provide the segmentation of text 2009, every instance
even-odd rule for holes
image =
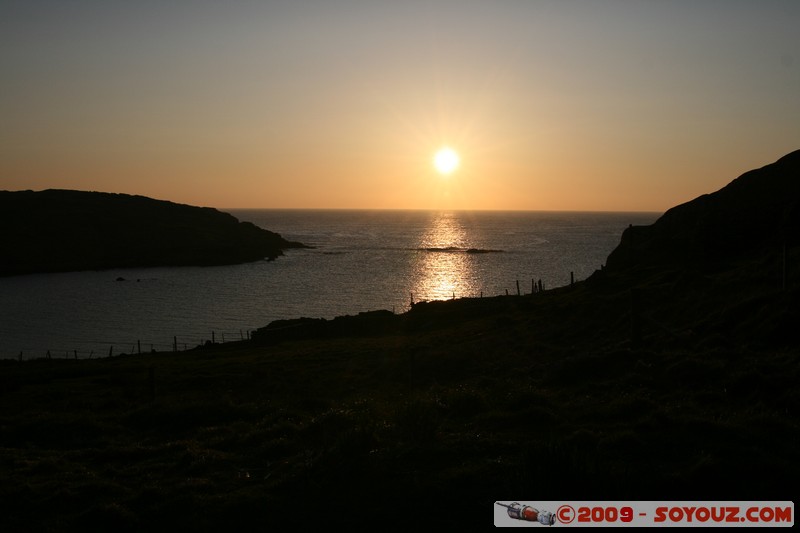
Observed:
[[[577,511],[577,522],[632,522],[634,513],[632,507],[622,507],[618,509],[617,507],[579,507]]]

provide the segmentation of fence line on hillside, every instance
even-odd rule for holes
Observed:
[[[174,335],[171,343],[143,341],[139,339],[132,341],[117,342],[105,341],[79,341],[73,344],[103,346],[103,349],[91,349],[87,348],[75,349],[48,349],[43,353],[36,353],[20,351],[17,357],[18,361],[37,359],[87,359],[128,355],[138,355],[146,353],[186,351],[200,347],[250,340],[253,329],[241,329],[237,330],[211,330],[209,338],[198,337],[197,335]]]
[[[546,290],[545,284],[543,283],[542,279],[531,278],[531,283],[530,292],[524,295],[532,295]],[[523,294],[519,279],[515,281],[516,288],[516,296],[522,296]],[[414,302],[414,293],[410,293],[411,297],[410,306],[412,307],[417,303],[421,303],[429,300],[421,300],[418,302]],[[461,297],[468,298],[483,298],[485,293],[481,290],[478,296],[470,295]],[[574,285],[575,281],[574,272],[570,272],[570,286]],[[505,296],[512,296],[507,287],[504,291]],[[456,299],[455,291],[452,293],[452,299]]]
[[[210,338],[200,338],[198,343],[196,335],[174,335],[171,343],[157,342],[149,342],[138,339],[134,341],[119,342],[97,341],[79,341],[74,344],[88,345],[101,345],[107,348],[107,352],[103,350],[79,349],[48,349],[43,353],[26,355],[24,350],[20,351],[17,357],[18,361],[40,359],[86,359],[130,355],[139,355],[143,353],[158,353],[186,351],[201,347],[250,340],[253,329],[240,329],[236,331],[210,330]],[[525,294],[532,295],[545,291],[545,285],[541,279],[531,278],[530,293]],[[516,296],[522,296],[523,294],[519,280],[516,280]],[[409,309],[418,303],[422,303],[426,300],[415,301],[411,292]],[[570,272],[570,286],[575,283],[574,272]],[[509,290],[505,288],[505,295],[510,296]],[[483,298],[484,294],[482,290],[478,297]],[[451,299],[457,299],[454,291]],[[469,299],[477,296],[461,296]]]

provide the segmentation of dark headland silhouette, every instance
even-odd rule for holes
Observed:
[[[531,294],[417,303],[405,314],[377,311],[329,320],[307,318],[271,323],[246,341],[209,345],[192,350],[85,360],[0,361],[0,530],[210,531],[314,527],[403,530],[491,527],[495,501],[788,501],[800,475],[800,247],[797,212],[800,152],[741,176],[724,188],[670,210],[651,226],[629,228],[603,268],[583,282]]]
[[[785,245],[796,245],[800,236],[800,150],[793,152],[766,166],[745,173],[720,190],[700,197],[670,209],[651,226],[631,227],[623,233],[621,243],[609,256],[607,266],[614,269],[649,266],[658,268],[667,266],[716,263],[720,264],[752,256],[767,249]]]
[[[202,208],[132,195],[66,190],[0,192],[0,240],[4,249],[0,259],[0,275],[81,270],[96,270],[125,267],[178,266],[200,266],[242,263],[262,259],[274,259],[290,248],[303,247],[300,243],[287,241],[277,234],[260,228],[248,222],[240,222],[231,215],[212,208]]]

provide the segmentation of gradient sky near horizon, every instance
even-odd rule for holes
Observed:
[[[137,194],[189,204],[227,208],[243,207],[660,211],[718,189],[747,170],[763,166],[800,147],[800,2],[793,0],[515,0],[293,1],[119,0],[0,0],[0,190],[63,188]],[[462,164],[452,176],[439,176],[432,163],[435,150],[445,144],[459,152]]]

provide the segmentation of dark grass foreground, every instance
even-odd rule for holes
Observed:
[[[609,282],[596,289],[588,283],[530,296],[424,304],[394,321],[396,331],[377,335],[334,335],[322,339],[216,346],[199,350],[87,361],[57,360],[0,364],[0,521],[3,531],[100,528],[110,530],[221,530],[322,525],[391,527],[491,525],[493,502],[499,499],[546,500],[734,500],[789,499],[783,488],[793,486],[800,475],[800,399],[797,343],[788,322],[797,323],[797,290],[761,289],[719,307],[716,292],[730,293],[739,281],[710,278],[687,291],[666,282],[643,287],[639,345],[632,345],[630,290]],[[656,305],[669,296],[672,306]]]
[[[418,304],[404,316],[380,312],[329,321],[293,320],[259,330],[251,342],[211,346],[191,351],[89,360],[4,361],[0,363],[0,531],[274,530],[336,527],[382,529],[490,527],[496,500],[790,500],[800,474],[800,179],[800,151],[772,165],[744,175],[723,190],[671,210],[650,229],[629,228],[605,269],[575,286],[529,295]]]

